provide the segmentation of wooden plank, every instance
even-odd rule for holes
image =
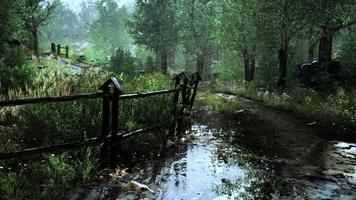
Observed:
[[[21,99],[11,100],[6,100],[0,101],[0,107],[11,106],[15,106],[33,104],[42,104],[46,103],[63,102],[73,101],[75,100],[94,99],[104,97],[112,97],[113,93],[104,94],[103,92],[98,92],[100,93],[91,93],[75,95],[65,96],[42,97],[36,98]],[[130,99],[141,98],[158,95],[173,93],[178,90],[174,89],[170,89],[172,90],[163,90],[152,92],[144,93],[140,93],[121,95],[119,96],[119,100],[125,100]]]
[[[97,138],[91,138],[85,140],[76,142],[61,144],[62,145],[49,146],[39,147],[27,149],[26,150],[9,153],[0,154],[0,160],[2,160],[14,158],[18,158],[31,155],[42,153],[48,153],[55,152],[72,149],[76,149],[85,146],[92,146],[97,145],[103,141]]]
[[[172,89],[168,90],[162,90],[153,92],[143,93],[130,94],[122,95],[119,96],[119,100],[123,100],[134,99],[147,97],[151,96],[160,95],[168,94],[176,92],[178,90],[182,90],[180,89]]]
[[[41,104],[46,103],[61,102],[65,102],[77,100],[90,99],[94,99],[106,96],[110,96],[113,94],[105,94],[101,92],[99,93],[90,93],[77,95],[65,96],[42,97],[36,98],[20,99],[12,100],[8,100],[0,101],[0,107],[11,106],[15,106],[33,104]]]

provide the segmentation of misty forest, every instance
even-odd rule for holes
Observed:
[[[169,200],[335,199],[351,200],[356,198],[356,0],[110,0],[0,0],[0,200],[123,200],[146,199]]]

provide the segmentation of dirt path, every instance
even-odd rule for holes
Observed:
[[[278,162],[285,166],[281,168],[281,176],[290,178],[288,179],[293,182],[301,188],[296,190],[304,191],[306,197],[318,199],[356,199],[356,144],[334,141],[327,141],[317,136],[318,132],[323,131],[312,127],[308,124],[303,123],[285,112],[274,109],[246,98],[238,97],[238,100],[242,101],[246,105],[246,109],[256,117],[261,119],[274,128],[274,132],[277,133],[275,144],[280,146],[282,151],[279,155],[280,157],[273,161]],[[220,96],[231,99],[231,96],[221,95]],[[299,193],[299,191],[294,192]]]
[[[197,200],[270,199],[355,199],[356,193],[356,145],[337,141],[327,141],[317,136],[318,130],[296,119],[289,114],[271,108],[254,101],[229,95],[216,94],[231,101],[242,101],[245,105],[244,111],[221,113],[214,112],[211,108],[204,106],[197,106],[193,116],[193,124],[186,129],[186,134],[193,134],[198,138],[194,141],[182,144],[180,142],[164,150],[161,157],[149,158],[143,158],[128,165],[122,166],[110,175],[110,179],[101,185],[79,194],[75,198],[71,194],[73,200],[82,199],[90,200],[105,199],[130,199]],[[154,192],[127,191],[127,184],[133,181],[144,184]]]

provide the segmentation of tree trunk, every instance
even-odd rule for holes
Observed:
[[[167,74],[168,64],[168,56],[166,51],[162,51],[161,54],[161,69],[164,74]]]
[[[196,62],[197,66],[197,71],[200,75],[201,77],[205,77],[203,76],[204,74],[204,70],[205,60],[204,55],[200,54],[197,56],[197,64]]]
[[[33,42],[32,40],[33,44],[32,42],[33,54],[37,57],[39,57],[39,51],[38,36],[37,29],[33,29],[35,30],[32,30],[32,38]]]
[[[279,50],[279,72],[280,74],[278,82],[278,86],[285,87],[286,85],[287,72],[288,54],[288,42],[284,41],[281,45],[281,46]]]
[[[310,63],[314,61],[315,59],[315,49],[317,45],[317,42],[313,41],[309,41],[308,56],[308,62],[310,62]]]
[[[322,35],[320,39],[319,48],[319,62],[321,65],[325,63],[328,63],[332,61],[332,52],[333,38],[333,34],[331,28],[327,23],[326,25],[322,27]]]
[[[244,70],[245,80],[246,82],[250,82],[250,60],[246,49],[242,49],[244,50],[241,50],[242,55],[244,64]]]
[[[256,66],[255,58],[253,55],[250,59],[249,75],[249,81],[253,81],[254,80],[255,72],[255,64]]]

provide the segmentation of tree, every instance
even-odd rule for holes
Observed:
[[[216,19],[217,15],[217,5],[214,1],[198,0],[179,0],[178,3],[178,14],[180,31],[179,34],[186,51],[190,52],[196,56],[196,66],[197,72],[201,74],[202,77],[204,77],[204,71],[206,70],[207,58],[212,55],[216,53],[217,40],[216,33],[218,26]]]
[[[274,43],[278,50],[279,71],[278,86],[285,87],[287,78],[288,52],[290,45],[291,40],[311,23],[311,19],[305,17],[305,9],[306,4],[302,2],[291,0],[277,0],[275,1],[256,1],[256,6],[254,10],[257,16],[257,33],[260,35],[261,41],[265,41]]]
[[[77,39],[81,36],[81,28],[79,25],[79,21],[77,15],[71,10],[65,6],[61,3],[57,5],[57,7],[53,14],[53,17],[47,21],[47,23],[39,29],[42,36],[39,40],[46,42],[55,42],[62,43],[65,41],[73,41]]]
[[[254,20],[256,16],[246,11],[251,10],[250,2],[240,1],[224,0],[221,5],[222,7],[220,33],[221,31],[221,42],[224,48],[228,48],[236,51],[240,53],[243,59],[244,70],[245,74],[245,81],[249,82],[253,80],[255,75],[256,55],[256,28]]]
[[[177,41],[177,29],[175,15],[174,4],[174,0],[136,0],[136,8],[133,14],[133,19],[128,23],[130,27],[130,31],[135,41],[135,43],[146,46],[154,51],[156,55],[156,57],[160,59],[162,73],[167,73],[168,63],[168,56],[175,48]]]
[[[98,11],[98,18],[90,25],[89,34],[89,38],[94,47],[96,52],[100,58],[106,58],[104,57],[115,55],[116,50],[119,48],[126,49],[128,50],[131,43],[130,37],[126,30],[125,23],[129,16],[128,12],[126,7],[119,7],[115,0],[101,0],[97,3],[96,7]]]
[[[25,26],[26,30],[30,33],[32,42],[31,48],[34,54],[34,55],[39,56],[39,44],[38,33],[39,27],[45,23],[54,12],[55,8],[59,5],[59,1],[57,0],[52,1],[48,0],[26,0],[25,3],[26,12],[25,21]]]
[[[309,10],[307,17],[313,20],[313,25],[318,27],[320,29],[319,42],[319,64],[329,63],[332,59],[333,39],[335,34],[341,30],[356,24],[356,2],[351,0],[333,0],[317,1],[307,0],[307,6]]]
[[[1,29],[0,38],[0,55],[2,54],[1,50],[1,46],[2,46],[11,38],[22,29],[23,23],[23,17],[24,5],[22,0],[3,0],[1,1],[0,12],[0,31]]]

